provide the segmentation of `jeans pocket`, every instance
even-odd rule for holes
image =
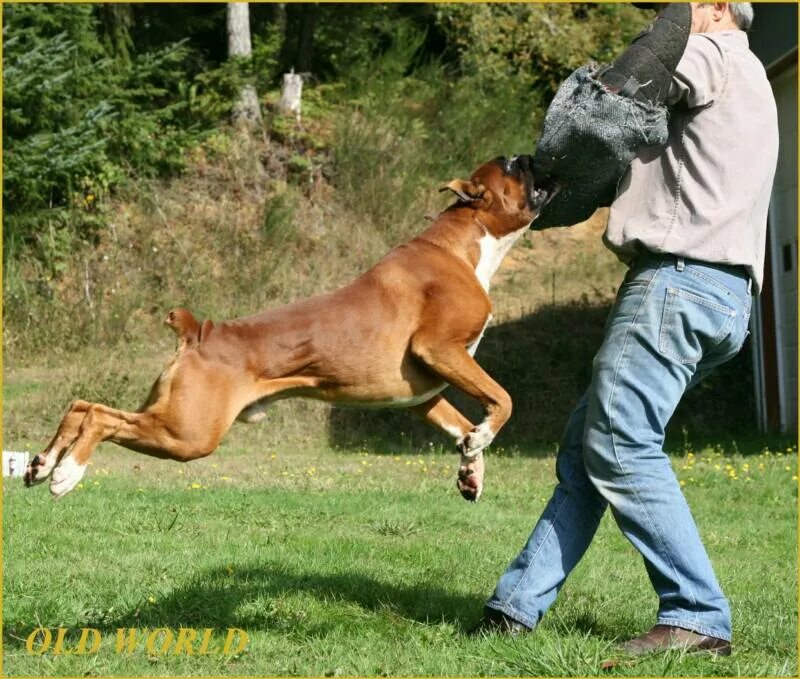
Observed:
[[[669,287],[666,292],[659,336],[659,350],[663,355],[681,363],[697,363],[702,359],[705,353],[716,346],[730,333],[737,314],[735,310],[716,301],[682,289]]]

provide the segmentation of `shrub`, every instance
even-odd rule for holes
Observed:
[[[216,122],[224,108],[220,100],[234,87],[235,73],[230,69],[218,69],[195,79],[187,70],[188,50],[184,41],[130,57],[110,57],[100,39],[98,20],[93,6],[84,4],[58,5],[4,5],[4,51],[4,235],[13,245],[4,258],[24,247],[48,264],[49,249],[40,243],[47,224],[55,223],[79,240],[91,240],[98,225],[98,207],[127,176],[163,176],[183,168],[183,151]]]

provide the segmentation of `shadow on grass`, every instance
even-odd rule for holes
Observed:
[[[490,327],[480,345],[475,359],[511,395],[514,405],[512,418],[498,436],[494,448],[519,448],[526,454],[551,454],[570,413],[590,381],[593,357],[601,345],[610,304],[579,303],[545,306],[521,318]],[[668,440],[677,448],[683,440],[683,432],[696,445],[713,441],[713,437],[729,440],[731,435],[752,433],[756,430],[750,345],[748,340],[738,356],[685,395],[668,428]],[[449,451],[452,446],[450,439],[404,410],[371,411],[352,409],[332,409],[329,421],[329,438],[331,445],[347,449],[365,446],[373,452],[416,452],[433,442]],[[473,422],[479,422],[483,416],[477,404],[451,387],[444,395]]]
[[[272,631],[303,638],[324,636],[341,629],[352,629],[362,625],[375,629],[377,616],[383,617],[394,630],[399,625],[420,624],[434,626],[444,623],[453,626],[457,635],[465,637],[479,621],[486,597],[461,594],[421,583],[403,585],[387,582],[363,573],[329,574],[291,571],[277,563],[235,568],[235,572],[224,566],[209,569],[151,602],[144,599],[126,608],[118,603],[108,608],[80,612],[68,634],[68,641],[75,645],[82,627],[96,628],[105,636],[123,628],[150,629],[165,627],[174,630],[182,627],[224,629],[236,627],[248,630]],[[626,612],[604,619],[579,608],[545,617],[545,626],[562,634],[590,635],[606,642],[618,641],[626,625]],[[2,637],[9,647],[19,645],[31,631],[31,622],[5,619]],[[311,604],[306,598],[299,604],[292,599],[299,593],[309,595],[315,600]]]
[[[227,628],[238,627],[248,630],[271,630],[303,636],[321,636],[341,627],[362,624],[375,625],[375,617],[362,617],[361,612],[384,614],[410,622],[436,625],[449,622],[463,633],[477,622],[483,607],[483,598],[463,595],[424,584],[397,585],[362,573],[326,574],[307,572],[289,572],[285,566],[265,564],[246,568],[237,567],[234,574],[224,567],[206,571],[152,603],[144,602],[127,611],[88,615],[83,625],[110,632],[122,627],[152,628],[161,627]],[[316,602],[310,605],[306,602],[298,606],[291,601],[297,593],[311,594]],[[318,603],[326,604],[325,617],[314,618]]]

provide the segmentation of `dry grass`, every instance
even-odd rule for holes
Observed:
[[[166,183],[141,179],[108,208],[107,227],[95,244],[77,247],[46,295],[33,295],[7,317],[4,344],[10,365],[42,362],[42,352],[57,363],[90,345],[112,348],[123,342],[127,351],[149,347],[160,333],[164,314],[172,306],[187,305],[202,317],[229,318],[336,288],[375,263],[388,249],[427,227],[426,214],[435,214],[448,203],[433,185],[403,199],[404,220],[389,228],[343,206],[352,203],[318,173],[299,179],[291,177],[282,156],[286,150],[274,143],[219,133],[193,152],[186,175]],[[600,242],[605,216],[601,211],[585,225],[530,234],[510,256],[496,279],[493,295],[497,318],[513,319],[544,304],[611,298],[622,268]]]
[[[566,305],[578,302],[601,304],[612,301],[626,269],[603,244],[601,239],[608,217],[608,209],[600,209],[586,222],[567,228],[559,228],[530,232],[525,238],[508,256],[493,282],[492,295],[497,317],[506,320],[516,319],[545,305]]]

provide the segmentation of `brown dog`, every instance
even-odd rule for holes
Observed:
[[[423,234],[392,250],[370,270],[342,289],[252,316],[219,323],[199,323],[187,309],[171,310],[165,322],[175,330],[180,342],[176,354],[155,383],[144,406],[138,412],[127,412],[80,400],[72,403],[47,449],[31,461],[24,478],[28,487],[51,476],[50,491],[57,498],[76,487],[97,444],[106,440],[155,457],[187,461],[211,454],[235,419],[252,423],[262,418],[270,401],[297,396],[376,407],[407,407],[453,436],[462,457],[457,484],[464,498],[475,501],[481,493],[484,470],[482,453],[511,415],[511,397],[472,358],[490,317],[489,280],[512,245],[528,229],[544,199],[530,182],[529,156],[508,159],[500,158],[480,166],[469,181],[454,180],[445,187],[457,194],[458,202],[445,210]],[[449,383],[481,402],[486,418],[475,427],[439,394]]]

